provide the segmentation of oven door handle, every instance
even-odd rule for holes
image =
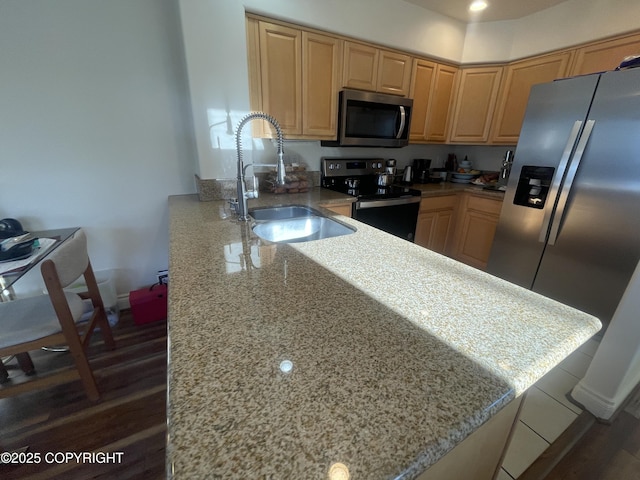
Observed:
[[[415,203],[419,203],[421,200],[421,196],[411,196],[409,197],[405,197],[390,199],[357,201],[355,204],[356,209],[364,209],[381,207],[402,205]]]

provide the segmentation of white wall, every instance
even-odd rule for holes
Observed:
[[[30,230],[82,225],[87,231],[94,270],[111,270],[119,293],[154,282],[156,269],[167,268],[168,236],[167,195],[195,192],[193,175],[197,167],[193,145],[191,119],[177,6],[173,0],[3,0],[0,5],[0,218],[16,217]]]
[[[470,24],[467,29],[462,59],[462,63],[487,62],[513,60],[627,32],[639,29],[640,3],[636,0],[568,0],[560,4],[519,20]]]
[[[597,418],[610,419],[625,404],[625,400],[632,394],[640,381],[640,323],[638,319],[640,308],[640,263],[638,263],[631,279],[585,375],[578,383],[572,391],[571,395]]]

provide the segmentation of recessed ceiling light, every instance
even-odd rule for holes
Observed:
[[[488,4],[485,1],[481,0],[474,0],[469,7],[469,10],[473,12],[481,11],[487,8]]]

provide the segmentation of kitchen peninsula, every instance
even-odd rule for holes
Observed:
[[[287,478],[416,479],[454,447],[519,398],[534,383],[601,328],[595,318],[344,216],[336,219],[357,229],[354,234],[298,244],[274,244],[255,237],[249,224],[236,221],[226,201],[199,202],[197,195],[170,196],[170,257],[167,469],[172,478],[249,478],[272,479]],[[290,203],[310,205],[328,215],[334,215],[318,205],[344,202],[342,195],[314,187],[309,193],[283,196],[265,195],[249,202],[251,207]]]

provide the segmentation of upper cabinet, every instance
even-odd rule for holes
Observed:
[[[410,97],[414,100],[411,124],[410,139],[411,143],[445,142],[446,138],[451,101],[457,68],[422,59],[414,59],[411,79]]]
[[[341,76],[342,40],[248,17],[247,22],[247,35],[250,83],[250,98],[252,110],[264,111],[276,118],[287,138],[334,138],[336,133],[337,109],[337,94]],[[263,131],[260,126],[253,129],[256,136],[273,137],[273,132],[266,127]]]
[[[571,52],[562,52],[555,54],[533,58],[509,64],[506,68],[492,124],[490,142],[494,144],[505,144],[512,145],[517,143],[525,112],[531,87],[536,84],[552,81],[566,75],[571,57]]]
[[[303,134],[327,138],[335,137],[337,130],[338,105],[337,96],[340,87],[342,50],[343,41],[329,36],[313,33],[303,32],[302,36],[303,44]]]
[[[345,41],[344,46],[343,87],[351,88],[405,96],[408,96],[411,77],[411,56],[381,49],[368,45],[355,42]]]
[[[367,45],[346,41],[344,47],[343,86],[350,88],[375,91],[377,85],[379,57],[379,49]]]
[[[451,132],[449,138],[451,142],[460,143],[484,143],[488,142],[492,116],[496,103],[503,70],[503,66],[480,67],[461,68],[453,115]]]
[[[276,118],[285,134],[300,134],[302,130],[302,85],[301,81],[302,67],[302,31],[264,22],[259,22],[260,74],[262,90],[262,110]]]
[[[445,65],[438,65],[437,67],[434,85],[435,87],[434,94],[429,113],[429,119],[427,123],[427,141],[434,142],[445,142],[447,138],[448,127],[451,114],[451,106],[453,99],[455,80],[458,70],[458,68]]]
[[[411,67],[412,64],[410,56],[384,50],[380,50],[380,57],[377,80],[377,91],[379,92],[404,96],[408,96],[410,83]]]
[[[414,59],[412,77],[410,92],[410,96],[414,101],[413,106],[410,133],[410,142],[415,143],[426,142],[426,127],[433,94],[437,64],[426,60]]]
[[[575,60],[572,66],[570,76],[593,73],[615,69],[626,56],[635,55],[640,54],[640,34],[635,34],[627,36],[588,45],[577,49]]]
[[[640,33],[631,34],[503,64],[466,66],[452,66],[426,58],[416,58],[402,52],[389,50],[375,45],[252,14],[247,14],[247,38],[250,102],[252,110],[264,111],[275,117],[287,138],[321,140],[336,138],[338,114],[338,94],[341,88],[350,88],[410,97],[414,100],[410,136],[410,143],[439,143],[493,145],[515,145],[518,141],[531,86],[564,77],[613,70],[626,56],[640,54]],[[252,122],[253,135],[260,137],[274,137],[274,131],[264,122]]]

